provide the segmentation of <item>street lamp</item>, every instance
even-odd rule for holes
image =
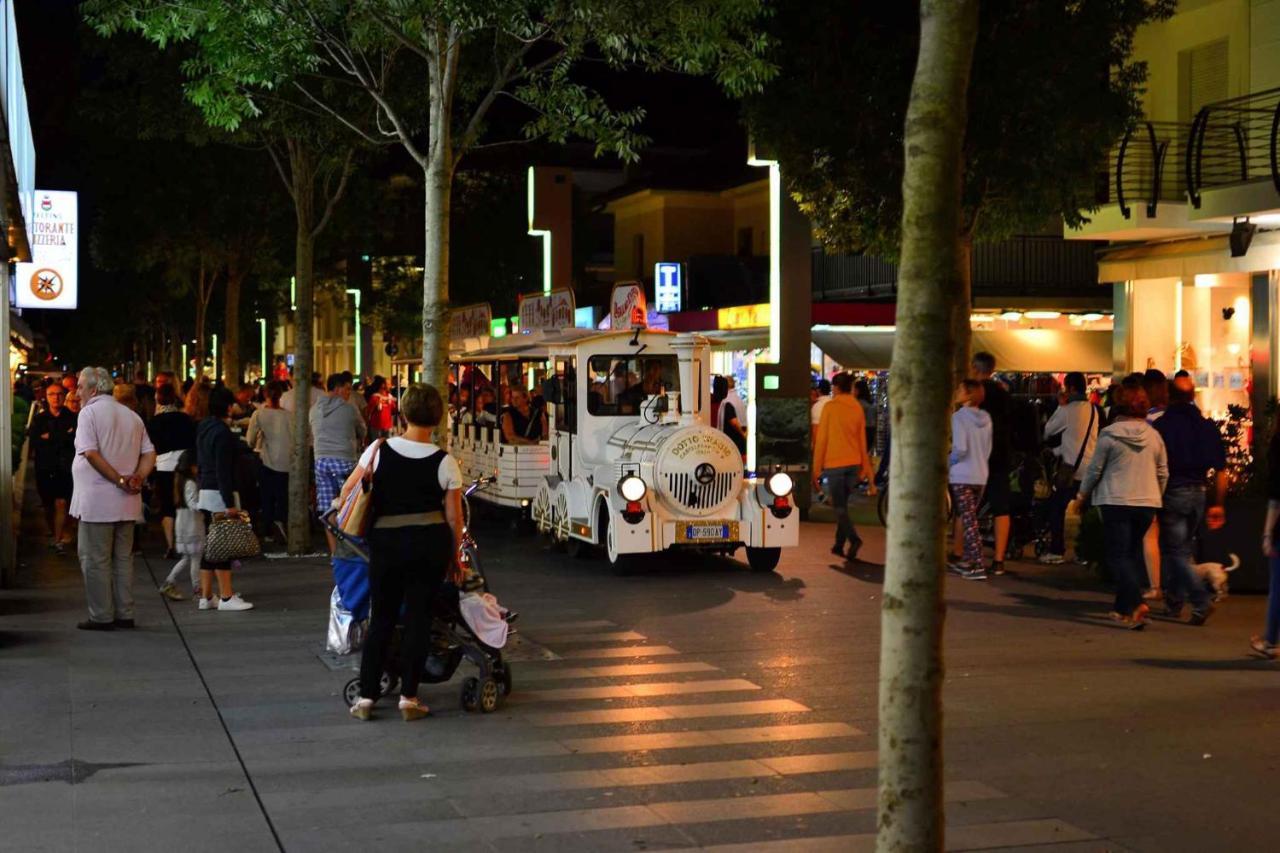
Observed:
[[[296,277],[291,276],[290,283],[290,304],[292,312],[297,310],[296,297]]]
[[[220,376],[218,350],[218,335],[216,332],[212,334],[212,355],[213,369],[214,373],[213,378],[215,382],[221,378]],[[203,375],[203,363],[201,366],[201,375]]]
[[[355,350],[354,357],[355,373],[358,378],[363,376],[362,367],[361,309],[361,290],[352,288],[348,288],[345,293],[352,294],[354,301],[354,318]]]
[[[188,344],[184,342],[181,345],[182,360],[183,368],[182,376],[184,381],[189,378],[191,378],[191,369],[188,356]]]

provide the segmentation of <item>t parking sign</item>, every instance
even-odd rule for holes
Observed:
[[[656,310],[660,313],[669,313],[680,312],[682,308],[682,265],[677,262],[656,262],[655,267],[655,296]]]

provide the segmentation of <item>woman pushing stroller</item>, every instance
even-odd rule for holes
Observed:
[[[434,386],[412,383],[401,398],[400,410],[409,427],[402,436],[376,441],[367,448],[343,488],[339,504],[369,476],[372,487],[370,498],[372,517],[368,534],[371,617],[360,665],[360,699],[350,707],[351,716],[368,721],[380,692],[380,682],[392,633],[403,606],[404,632],[402,641],[399,709],[406,722],[427,716],[429,710],[416,695],[430,641],[434,597],[446,579],[456,583],[462,579],[457,547],[462,535],[461,473],[457,462],[431,440],[442,418],[445,404]]]

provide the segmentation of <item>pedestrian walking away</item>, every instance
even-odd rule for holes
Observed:
[[[1165,447],[1160,435],[1145,419],[1149,403],[1140,382],[1127,378],[1113,393],[1112,413],[1117,420],[1101,432],[1076,498],[1077,507],[1090,497],[1100,509],[1104,528],[1106,564],[1115,577],[1116,593],[1112,618],[1129,628],[1140,629],[1146,625],[1149,608],[1142,600],[1141,588],[1146,575],[1142,552],[1143,539],[1162,503],[1162,496],[1169,478]]]
[[[171,500],[175,503],[175,548],[179,557],[159,591],[170,600],[180,601],[185,598],[177,587],[185,572],[189,575],[193,599],[198,601],[202,596],[201,578],[202,558],[207,534],[203,516],[198,508],[199,499],[198,473],[195,450],[183,451],[175,470],[174,487],[177,493]]]
[[[1193,567],[1194,542],[1202,520],[1213,531],[1225,525],[1224,501],[1227,483],[1226,460],[1222,437],[1216,425],[1202,415],[1194,403],[1195,389],[1191,377],[1181,377],[1174,380],[1169,390],[1168,405],[1163,414],[1153,425],[1163,440],[1168,458],[1169,478],[1158,519],[1161,568],[1165,581],[1165,599],[1168,616],[1180,616],[1185,602],[1191,605],[1190,623],[1204,624],[1213,609],[1211,588],[1198,576]],[[1212,498],[1206,511],[1206,484],[1210,470],[1215,471]]]
[[[206,529],[216,520],[229,513],[238,513],[238,500],[235,491],[235,464],[241,446],[230,429],[234,397],[228,389],[219,386],[211,391],[208,398],[209,415],[197,425],[197,460],[199,487],[198,508],[202,513]],[[198,604],[199,610],[217,610],[221,612],[234,612],[252,609],[253,605],[234,592],[232,574],[235,566],[231,563],[215,563],[202,559]],[[212,588],[216,579],[217,597]]]
[[[981,536],[978,523],[978,507],[989,476],[989,460],[993,438],[993,428],[991,416],[981,409],[985,391],[983,382],[966,378],[959,387],[956,398],[959,408],[953,413],[951,421],[952,447],[949,456],[949,482],[957,509],[955,530],[956,546],[962,546],[961,559],[948,564],[952,571],[969,580],[986,580],[987,572],[983,562]]]
[[[261,523],[265,539],[269,539],[276,535],[287,542],[289,465],[293,450],[293,413],[283,408],[281,402],[284,392],[284,384],[277,380],[273,380],[266,385],[266,404],[254,411],[250,419],[246,436],[246,443],[258,452],[260,460],[259,476],[261,499]]]
[[[415,383],[407,388],[401,400],[401,412],[408,425],[403,436],[376,442],[366,450],[343,487],[343,497],[361,485],[369,471],[372,478],[369,582],[371,607],[370,626],[360,660],[360,698],[350,709],[351,716],[367,721],[380,694],[380,683],[393,628],[402,611],[405,624],[400,656],[401,661],[399,710],[406,722],[427,716],[428,708],[417,698],[418,686],[429,647],[433,599],[446,579],[457,584],[462,578],[457,549],[462,537],[461,473],[457,462],[431,440],[444,412],[444,402],[435,387]]]
[[[971,378],[982,382],[984,391],[982,409],[990,415],[992,422],[992,441],[985,498],[993,520],[994,534],[994,550],[991,573],[999,575],[1004,573],[1004,561],[1009,542],[1011,525],[1010,514],[1011,495],[1010,476],[1012,464],[1012,425],[1013,411],[1011,395],[1005,385],[995,379],[996,359],[991,353],[979,351],[971,358]]]
[[[77,391],[84,404],[78,418],[74,447],[76,456],[72,466],[73,490],[69,513],[80,520],[77,548],[84,580],[90,618],[76,626],[83,630],[107,630],[134,627],[133,570],[134,525],[142,518],[142,485],[155,466],[155,453],[140,416],[112,398],[113,380],[107,369],[89,367],[80,372]]]
[[[67,517],[73,489],[72,466],[76,455],[75,442],[77,415],[64,406],[67,391],[61,384],[50,384],[44,393],[47,409],[35,415],[31,421],[30,432],[33,447],[36,484],[50,538],[50,547],[62,555],[70,540],[67,533]]]
[[[176,559],[174,529],[176,508],[175,495],[179,493],[175,486],[175,473],[183,453],[195,448],[195,421],[179,408],[176,389],[170,384],[157,384],[155,391],[156,413],[148,425],[148,433],[157,453],[156,469],[153,476],[154,486],[166,547],[166,559]]]
[[[815,439],[812,471],[815,491],[821,491],[824,476],[836,518],[835,542],[831,553],[849,560],[855,560],[862,544],[848,512],[848,502],[861,479],[861,472],[869,469],[863,409],[852,393],[853,381],[849,373],[841,373],[832,379],[832,397],[822,410]],[[850,550],[844,552],[846,541]]]
[[[1040,557],[1040,563],[1057,564],[1064,562],[1066,552],[1065,535],[1065,519],[1067,508],[1078,492],[1081,479],[1092,458],[1101,428],[1102,414],[1085,398],[1086,384],[1084,375],[1078,371],[1066,374],[1064,381],[1067,401],[1056,409],[1044,427],[1044,437],[1048,442],[1056,436],[1060,442],[1052,450],[1059,460],[1059,467],[1049,505],[1050,542],[1048,551]]]
[[[364,418],[351,403],[352,381],[342,374],[332,374],[327,381],[328,395],[312,407],[309,417],[314,444],[317,512],[325,512],[330,508],[356,465],[357,455],[363,445],[367,430]],[[333,535],[326,529],[326,536],[330,555],[337,545]]]

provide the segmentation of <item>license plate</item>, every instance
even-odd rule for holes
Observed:
[[[736,523],[730,522],[714,522],[710,523],[682,523],[677,526],[677,542],[704,542],[731,541],[736,538]]]

